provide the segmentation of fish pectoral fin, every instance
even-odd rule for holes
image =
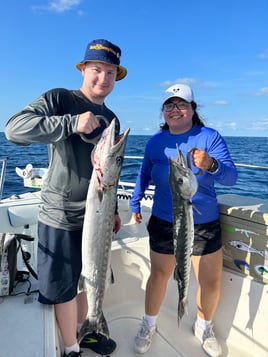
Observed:
[[[193,209],[200,215],[202,215],[202,214],[194,204],[192,204]]]
[[[173,277],[175,281],[176,280],[178,283],[179,284],[180,284],[182,280],[181,281],[181,276],[179,268],[179,265],[177,264],[174,269]]]
[[[99,332],[103,333],[105,336],[109,337],[109,330],[107,322],[105,317],[103,313],[103,310],[102,313],[101,313],[99,322],[100,330]]]
[[[114,275],[112,267],[110,265],[110,283],[113,284],[115,283]]]
[[[102,202],[103,196],[103,192],[100,188],[97,192],[98,192],[98,197],[100,202]]]

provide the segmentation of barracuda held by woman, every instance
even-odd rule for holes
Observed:
[[[178,148],[178,154],[176,160],[169,158],[169,182],[172,194],[173,216],[173,239],[175,259],[174,278],[178,284],[179,299],[178,308],[178,323],[187,310],[187,298],[190,275],[192,246],[194,238],[194,226],[192,204],[192,196],[196,193],[198,185],[195,176],[189,167],[188,167],[181,151]]]

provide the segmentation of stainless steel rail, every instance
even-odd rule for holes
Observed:
[[[255,169],[264,170],[268,170],[268,167],[264,166],[256,165],[246,164],[240,163],[236,163],[234,164],[238,167],[241,167]],[[143,159],[143,156],[131,156],[125,155],[124,158],[129,159]]]
[[[0,180],[0,201],[1,201],[3,194],[3,190],[5,178],[5,174],[7,161],[8,158],[6,156],[5,158],[1,158],[0,160],[2,164]]]

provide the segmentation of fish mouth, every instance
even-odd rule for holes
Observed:
[[[116,119],[113,119],[109,126],[105,129],[101,138],[99,142],[96,146],[92,152],[91,158],[93,167],[96,174],[97,186],[99,191],[110,189],[117,185],[117,178],[115,181],[114,176],[117,176],[117,172],[121,170],[123,164],[124,154],[127,138],[130,128],[125,129],[123,133],[117,136],[115,135],[116,125]]]
[[[170,159],[170,163],[176,166],[176,167],[180,174],[186,177],[188,174],[188,169],[186,161],[181,151],[178,147],[178,144],[177,146],[177,155],[175,160],[171,158]]]
[[[183,183],[183,181],[182,177],[187,177],[189,176],[189,172],[188,169],[181,165],[182,164],[176,161],[171,158],[169,160],[170,166],[173,165],[179,173],[181,175],[181,179],[177,182],[179,183]]]
[[[124,145],[126,141],[125,139],[128,135],[130,131],[130,128],[126,128],[123,133],[122,133],[116,137],[115,136],[114,141],[112,147],[113,150],[118,150],[118,146],[119,148],[123,143]]]
[[[177,146],[178,151],[177,156],[175,160],[170,157],[169,160],[170,174],[174,175],[175,180],[171,180],[171,175],[170,178],[170,183],[173,187],[177,182],[177,188],[181,187],[180,188],[182,198],[191,200],[192,196],[197,192],[198,184],[194,174],[188,166],[186,161],[181,151]]]
[[[125,145],[126,143],[126,138],[129,134],[130,128],[125,129],[125,131],[117,136],[115,135],[116,119],[114,118],[111,122],[109,126],[103,131],[102,136],[97,144],[92,151],[91,156],[92,165],[94,162],[94,157],[97,151],[98,144],[99,146],[100,144],[100,149],[98,149],[100,153],[104,152],[102,148],[105,148],[105,151],[107,155],[115,155],[113,154],[122,150],[121,146]]]
[[[182,179],[178,180],[178,183],[183,183],[183,178],[181,177],[188,177],[189,175],[189,169],[186,167],[180,162],[171,158],[169,158],[169,165],[174,167],[174,170],[177,170]]]

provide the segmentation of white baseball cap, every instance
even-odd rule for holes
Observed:
[[[192,90],[188,85],[182,84],[176,84],[166,89],[165,93],[165,97],[163,101],[163,105],[168,99],[175,97],[181,98],[182,99],[189,103],[193,101],[194,101],[194,95]]]

